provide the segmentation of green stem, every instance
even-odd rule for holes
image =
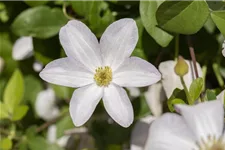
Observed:
[[[219,70],[219,64],[217,63],[213,63],[213,67],[212,65],[213,69],[213,70],[215,74],[215,75],[220,86],[221,87],[223,88],[224,86],[224,82]]]
[[[187,100],[189,104],[189,105],[193,105],[193,102],[189,93],[186,85],[184,81],[183,77],[180,77],[181,82],[183,86],[187,99]]]
[[[63,6],[62,11],[63,9],[63,13],[67,19],[71,20],[76,19],[72,17],[67,14],[66,6],[67,8],[66,3],[64,3]]]
[[[175,53],[174,57],[175,55],[174,60],[176,61],[178,57],[179,53],[179,34],[177,34],[175,38]]]

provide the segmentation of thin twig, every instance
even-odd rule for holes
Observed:
[[[54,119],[44,123],[36,129],[36,131],[37,133],[42,131],[51,125],[55,123],[59,120],[63,118],[67,113],[68,115],[68,112],[65,113],[58,117]]]
[[[197,68],[197,66],[195,54],[192,42],[191,41],[191,37],[189,36],[187,36],[187,41],[190,53],[194,68],[194,70],[196,78],[200,77],[199,76]]]

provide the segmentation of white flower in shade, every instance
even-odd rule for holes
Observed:
[[[33,67],[34,71],[39,72],[43,69],[43,67],[42,63],[41,63],[37,61],[36,60],[33,64]]]
[[[162,103],[166,98],[163,88],[161,83],[156,83],[156,84],[149,86],[148,91],[144,94],[149,107],[153,115],[150,115],[139,120],[135,125],[132,131],[131,138],[131,150],[143,150],[145,146],[149,135],[148,133],[150,126],[151,123],[158,117],[162,115]]]
[[[48,127],[47,134],[47,140],[51,143],[55,143],[61,147],[66,147],[68,141],[70,137],[71,136],[65,135],[57,139],[57,127],[56,125],[52,125]]]
[[[222,49],[223,47],[222,53],[225,58],[225,40],[223,43]]]
[[[56,97],[54,92],[52,88],[51,90],[49,87],[49,89],[42,91],[37,95],[37,98],[35,104],[35,109],[38,116],[43,119],[47,121],[57,118],[60,114],[59,108],[57,107],[56,106]]]
[[[172,94],[174,90],[174,89],[179,88],[179,89],[183,89],[183,87],[181,83],[180,78],[179,76],[175,74],[174,70],[175,64],[176,66],[176,61],[168,60],[170,61],[161,62],[159,66],[159,70],[162,74],[162,84],[166,94],[167,98],[169,98]],[[192,61],[186,60],[185,60],[187,63],[189,67],[189,72],[185,75],[184,76],[184,80],[187,86],[187,88],[189,88],[192,82],[195,78],[195,74],[194,72],[193,65]],[[199,76],[200,77],[202,77],[202,71],[200,66],[197,62],[197,68]]]
[[[221,100],[221,101],[224,105],[225,101],[225,90],[224,90],[219,94],[217,95],[217,99],[220,100]]]
[[[20,37],[20,38],[16,40],[15,44],[13,46],[12,56],[14,60],[23,60],[33,55],[33,41],[32,37]]]
[[[146,145],[145,150],[225,150],[225,135],[223,131],[224,125],[224,109],[222,104],[220,100],[212,101],[201,103],[194,106],[182,105],[176,105],[177,108],[181,114],[181,116],[176,114],[169,113],[165,114],[161,117],[153,122],[150,128],[149,133],[149,137]]]
[[[129,91],[130,96],[134,98],[139,97],[141,93],[139,88],[133,87],[129,87],[125,88]]]
[[[76,126],[81,126],[89,119],[101,98],[102,98],[106,110],[113,119],[123,127],[128,127],[133,121],[133,108],[126,92],[122,87],[138,87],[147,86],[157,82],[161,79],[161,76],[157,69],[150,63],[137,57],[130,57],[130,56],[134,49],[138,40],[138,30],[135,21],[132,19],[121,19],[111,24],[102,35],[99,43],[97,39],[86,25],[79,21],[73,20],[68,22],[65,26],[61,28],[59,35],[61,43],[67,56],[66,58],[62,58],[49,63],[40,74],[41,78],[51,83],[77,88],[78,88],[73,94],[70,104],[70,112],[73,122]]]

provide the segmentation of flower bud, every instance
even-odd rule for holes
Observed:
[[[188,65],[182,56],[179,56],[178,59],[177,63],[174,68],[175,73],[179,76],[182,77],[186,74],[188,73],[189,69]]]

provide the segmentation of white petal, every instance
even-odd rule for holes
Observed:
[[[75,126],[80,126],[84,124],[91,116],[95,109],[98,103],[102,97],[103,95],[103,88],[99,87],[95,84],[91,84],[84,87],[82,87],[74,91],[76,92],[73,93],[72,100],[71,98],[69,109],[71,117]]]
[[[215,101],[211,101],[198,104],[194,106],[182,105],[176,105],[176,107],[182,115],[184,118],[186,122],[196,136],[197,140],[205,139],[206,140],[207,139],[209,135],[214,136],[218,139],[221,135],[223,130],[224,122],[224,111],[222,103],[220,100],[213,100]]]
[[[66,135],[68,136],[63,136],[58,139],[57,139],[56,143],[61,147],[66,147],[67,144],[70,137],[71,136]]]
[[[186,125],[183,119],[179,115],[170,113],[168,113],[157,119],[152,123],[152,124],[149,131],[149,137],[146,144],[145,149],[146,150],[192,150],[196,148],[195,146],[195,142],[192,140],[193,136],[191,132]]]
[[[46,89],[48,90],[41,91],[37,96],[37,98],[35,104],[35,109],[38,116],[47,121],[57,118],[60,114],[60,112],[58,108],[55,103],[56,103],[56,99],[54,91],[51,89]]]
[[[221,101],[224,105],[225,101],[225,90],[223,90],[218,96],[217,94],[217,99],[220,100],[221,100]]]
[[[138,40],[138,31],[136,23],[133,19],[120,19],[109,26],[103,34],[100,40],[101,51],[103,55],[103,62],[105,66],[111,66],[113,70],[116,70],[119,65],[127,58],[130,56],[136,45]]]
[[[127,58],[121,66],[114,72],[113,73],[113,82],[121,86],[126,87],[140,87],[147,86],[153,84],[157,82],[161,79],[161,75],[159,72],[153,65],[146,61],[140,58],[136,57],[130,57],[132,58]]]
[[[154,84],[150,86],[149,85],[148,91],[144,93],[147,103],[153,115],[157,117],[161,115],[162,113],[162,103],[166,98],[165,93],[164,91],[161,83],[158,83]]]
[[[47,140],[51,143],[57,142],[56,141],[57,134],[56,136],[57,132],[57,128],[56,125],[52,125],[48,127],[47,134]]]
[[[71,61],[71,59],[67,57],[68,58],[63,58],[55,60],[49,63],[39,74],[42,79],[46,81],[51,83],[60,85],[64,86],[75,87],[79,87],[84,86],[90,84],[94,82],[94,78],[93,80],[94,75],[88,70],[80,63],[77,61]]]
[[[140,96],[140,89],[135,87],[128,87],[126,88],[129,92],[130,96],[135,98]]]
[[[133,109],[131,103],[125,90],[117,85],[111,84],[106,88],[104,90],[103,102],[106,110],[111,117],[119,124],[124,127],[126,127],[130,126],[133,121]]]
[[[143,150],[144,148],[149,135],[148,134],[149,129],[150,125],[151,122],[155,120],[155,117],[151,116],[146,116],[148,117],[143,118],[135,124],[135,125],[132,131],[131,138],[131,150]]]
[[[174,66],[175,68],[176,62],[174,61],[164,61],[166,62],[161,62],[159,66],[159,70],[162,74],[162,81],[163,87],[166,93],[167,98],[169,98],[172,94],[172,93],[176,88],[183,89],[183,87],[180,80],[179,76],[176,75],[174,71]],[[187,63],[189,67],[189,73],[184,76],[184,80],[187,86],[187,88],[189,88],[192,82],[195,78],[195,76],[194,71],[192,66],[191,68],[191,64],[193,67],[193,63],[191,61],[185,60]],[[200,65],[197,62],[197,68],[199,75],[199,77],[202,77],[202,73]]]
[[[33,63],[33,67],[34,71],[39,72],[42,70],[43,66],[43,64],[39,62],[38,63],[37,61]]]
[[[17,39],[14,45],[13,44],[12,56],[14,60],[22,60],[27,58],[31,56],[32,54],[33,56],[33,42],[32,37],[22,37],[18,39]]]
[[[61,28],[59,35],[60,41],[64,49],[67,56],[79,61],[91,70],[94,72],[97,67],[101,66],[101,62],[100,47],[97,39],[93,33],[91,31],[85,24],[81,22],[76,20],[73,20],[68,22],[65,26]]]

